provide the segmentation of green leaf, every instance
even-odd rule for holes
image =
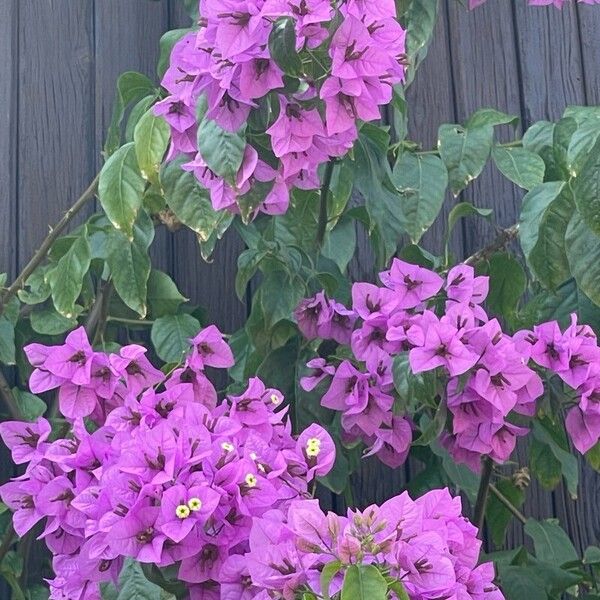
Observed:
[[[125,132],[125,142],[133,142],[134,138],[135,128],[144,114],[152,107],[156,99],[156,95],[148,95],[143,98],[133,106],[128,117]]]
[[[545,164],[542,158],[538,155],[524,148],[505,148],[497,146],[492,149],[492,156],[497,167],[508,179],[524,189],[529,190],[544,181]]]
[[[119,147],[121,143],[121,123],[127,106],[140,100],[150,94],[157,95],[152,81],[143,74],[136,72],[125,72],[120,75],[117,81],[117,89],[112,118],[108,131],[104,151],[106,157],[110,157]]]
[[[34,421],[36,420],[45,413],[47,407],[45,402],[37,396],[28,392],[21,390],[15,386],[12,390],[14,397],[24,419],[28,421]]]
[[[593,565],[600,564],[600,548],[594,546],[590,546],[585,550],[583,560],[584,564]]]
[[[336,560],[325,565],[322,570],[320,579],[321,591],[324,600],[331,600],[329,593],[329,588],[332,580],[335,576],[341,569],[342,565],[341,561]]]
[[[18,297],[21,302],[30,305],[40,304],[49,298],[51,294],[51,289],[49,284],[46,280],[46,274],[53,267],[50,265],[42,265],[34,270],[34,271],[27,279],[23,288],[18,291]]]
[[[111,583],[102,585],[102,599],[107,600],[164,600],[161,588],[148,580],[145,576],[139,563],[128,558],[119,577],[119,582],[117,588]]]
[[[568,536],[565,532],[559,525],[557,520],[549,519],[542,521],[537,521],[529,517],[524,527],[524,531],[533,540],[536,556],[540,560],[556,566],[560,566],[566,563],[577,560],[578,557],[577,552]]]
[[[397,597],[397,600],[410,600],[410,599],[402,582],[397,580],[395,581],[388,581],[389,590],[395,593]]]
[[[436,441],[429,446],[433,452],[442,459],[443,468],[449,479],[456,487],[458,491],[463,491],[467,496],[472,505],[474,505],[478,492],[480,480],[480,476],[475,473],[466,465],[457,463],[444,448]]]
[[[510,322],[514,320],[517,310],[518,303],[525,292],[527,283],[527,277],[520,263],[508,253],[495,253],[488,262],[488,274],[490,278],[487,304],[493,312],[506,318]]]
[[[235,133],[225,131],[213,120],[204,118],[198,128],[197,138],[199,150],[208,167],[216,174],[224,178],[229,182],[233,184],[243,160],[244,151],[246,146],[245,133],[245,126]]]
[[[246,293],[248,284],[257,271],[260,263],[266,254],[265,252],[252,249],[248,249],[240,254],[237,261],[237,272],[235,282],[235,288],[237,296],[241,301]]]
[[[495,546],[503,546],[505,541],[506,531],[513,517],[512,513],[507,509],[503,503],[499,501],[495,494],[490,493],[486,509],[486,521],[490,535]],[[521,507],[525,499],[525,492],[520,488],[514,484],[512,480],[501,480],[496,485],[497,489],[517,508]]]
[[[189,350],[190,346],[189,340],[195,336],[201,328],[199,321],[189,314],[179,314],[175,315],[166,315],[155,320],[152,326],[151,333],[151,339],[157,354],[165,363],[179,363],[183,357],[184,353]]]
[[[405,87],[408,87],[413,80],[417,69],[427,55],[428,49],[433,36],[438,14],[439,0],[412,0],[406,14],[406,52],[409,64],[406,70],[405,81]]]
[[[587,121],[580,123],[578,128],[570,139],[567,151],[567,161],[569,170],[572,176],[577,176],[582,170],[587,162],[594,162],[593,156],[598,150],[593,150],[600,138],[600,122],[597,118],[592,121]]]
[[[76,313],[75,304],[82,291],[84,277],[90,268],[91,260],[91,249],[86,226],[80,235],[62,257],[54,268],[47,273],[46,279],[50,286],[53,303],[58,313],[68,319],[72,319]]]
[[[517,126],[519,120],[518,116],[505,113],[492,108],[482,108],[473,113],[466,123],[466,127],[494,126],[505,125]]]
[[[507,565],[500,565],[498,569],[501,582],[501,587],[506,600],[549,600],[545,589],[545,581],[528,567]]]
[[[591,151],[579,174],[576,178],[573,185],[573,194],[577,208],[583,220],[591,232],[600,235],[600,142],[598,142]]]
[[[15,355],[16,351],[15,346],[15,335],[14,326],[5,315],[0,315],[0,362],[9,365],[15,364]]]
[[[158,184],[158,175],[161,163],[167,149],[170,137],[170,128],[167,122],[161,117],[155,116],[150,108],[140,119],[135,128],[134,133],[134,137],[135,151],[140,172],[143,178],[155,184]]]
[[[445,402],[441,401],[437,409],[434,417],[430,422],[422,433],[412,444],[416,446],[425,446],[430,444],[431,442],[439,437],[445,428],[447,416],[447,407]]]
[[[296,78],[302,74],[302,62],[296,51],[296,42],[295,23],[294,19],[287,17],[282,17],[276,21],[269,36],[268,44],[270,56],[285,74]]]
[[[267,330],[283,319],[291,319],[293,311],[296,307],[302,298],[304,293],[304,287],[301,282],[296,278],[292,279],[289,274],[281,270],[277,270],[265,274],[265,278],[261,286],[261,301],[263,312],[265,316],[265,326]]]
[[[199,234],[197,237],[200,247],[201,257],[207,262],[211,262],[211,258],[217,243],[224,235],[234,221],[234,216],[232,213],[225,211],[216,212],[215,223],[209,236],[205,241]]]
[[[341,273],[345,272],[356,251],[356,224],[354,220],[348,217],[344,216],[338,222],[335,228],[326,233],[321,251],[322,255],[331,260],[338,266]]]
[[[107,264],[110,270],[115,289],[125,304],[144,318],[147,313],[147,283],[150,275],[151,265],[148,250],[154,236],[154,226],[149,216],[144,211],[140,211],[137,221],[133,229],[133,237],[131,241],[121,232],[115,229],[110,231],[107,242]]]
[[[562,472],[561,464],[551,451],[548,445],[541,442],[532,437],[529,444],[530,464],[531,471],[545,490],[553,490],[561,482]]]
[[[181,222],[195,232],[201,242],[208,242],[224,216],[212,208],[208,190],[200,185],[192,174],[181,169],[181,159],[164,165],[161,175],[161,181],[167,203]]]
[[[447,167],[450,185],[452,192],[456,196],[474,179],[481,173],[490,154],[493,140],[493,125],[470,125],[464,126],[452,124],[442,124],[438,131],[438,148],[442,159]]]
[[[566,233],[565,243],[567,256],[572,275],[581,289],[596,305],[600,305],[600,287],[598,283],[600,279],[600,238],[591,231],[577,210],[570,220]]]
[[[405,231],[405,223],[401,198],[396,192],[391,180],[391,173],[387,157],[387,152],[389,144],[389,136],[387,132],[371,124],[366,123],[361,129],[359,138],[355,146],[355,185],[365,199],[366,207],[371,221],[370,234],[376,226],[384,248],[383,255],[378,257],[380,263],[386,264],[395,251],[402,235]]]
[[[405,220],[405,228],[413,243],[417,244],[424,233],[433,224],[443,205],[446,188],[448,184],[448,174],[443,162],[435,155],[419,155],[406,152],[399,157],[394,167],[392,180],[402,197]]]
[[[537,419],[533,421],[533,434],[535,439],[547,446],[556,459],[560,462],[563,476],[567,484],[567,488],[572,498],[576,499],[578,494],[579,472],[579,465],[576,457],[570,452],[563,425],[560,421],[553,425],[547,418],[543,421]]]
[[[44,335],[59,335],[76,327],[77,325],[77,320],[75,317],[80,311],[81,307],[76,307],[76,313],[73,318],[68,318],[60,314],[52,306],[47,306],[37,310],[33,311],[30,316],[30,321],[32,329],[37,333]]]
[[[98,188],[98,193],[101,204],[108,218],[116,229],[123,232],[127,237],[131,238],[134,223],[142,203],[142,197],[146,183],[139,169],[135,151],[135,144],[131,142],[123,146],[110,157],[101,170]]]
[[[358,565],[350,565],[346,571],[341,592],[341,600],[386,600],[387,596],[387,584],[381,572],[373,565],[360,564]]]
[[[167,31],[160,37],[159,45],[160,50],[159,59],[157,65],[157,74],[160,80],[162,79],[170,63],[170,56],[174,46],[183,36],[192,31],[190,28],[184,28]]]
[[[147,302],[149,310],[149,316],[154,319],[169,314],[175,314],[181,304],[188,301],[179,291],[176,284],[169,275],[160,271],[153,269],[150,273],[147,285]]]

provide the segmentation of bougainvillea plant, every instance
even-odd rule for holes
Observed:
[[[568,107],[559,121],[533,123],[519,139],[507,138],[519,119],[491,108],[481,108],[462,124],[440,124],[435,149],[407,138],[407,91],[427,53],[438,15],[438,0],[185,0],[193,25],[163,34],[157,83],[136,72],[120,76],[100,173],[56,226],[13,282],[0,275],[0,392],[5,417],[0,434],[15,463],[15,477],[0,487],[0,571],[16,600],[160,600],[517,600],[600,599],[600,547],[576,548],[557,521],[532,519],[522,512],[532,476],[548,491],[563,481],[573,501],[581,494],[578,456],[600,471],[600,189],[600,107]],[[230,289],[251,306],[243,328],[223,335],[200,307],[190,306],[169,275],[152,267],[149,251],[157,227],[192,229],[206,261],[229,228],[244,244]],[[450,235],[460,219],[493,219],[493,214],[458,197],[490,162],[524,193],[519,220],[467,257],[455,256]],[[351,493],[365,463],[398,470],[409,460],[423,469],[381,503],[356,504]],[[421,239],[439,217],[445,202],[451,202],[443,239],[431,245]],[[368,242],[370,268],[357,276],[351,265],[359,237]],[[506,545],[506,530],[513,520],[524,529],[528,547]],[[79,226],[68,230],[75,215],[97,196],[100,210]],[[563,7],[564,0],[530,0],[529,5]],[[485,0],[469,0],[465,9],[476,9]]]

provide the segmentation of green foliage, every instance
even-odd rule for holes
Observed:
[[[296,51],[296,42],[295,23],[293,19],[287,17],[283,17],[275,22],[269,38],[268,46],[270,55],[275,62],[285,74],[293,77],[297,77],[302,74],[302,62]]]
[[[501,172],[510,180],[526,190],[530,190],[543,182],[545,171],[545,165],[543,159],[538,155],[524,148],[506,148],[497,146],[492,149],[492,156],[496,165]]]
[[[139,210],[142,204],[142,197],[146,183],[140,171],[137,160],[135,143],[131,142],[123,146],[108,159],[101,171],[98,189],[98,193],[101,204],[107,216],[117,230],[121,231],[128,238],[132,238],[133,228]]]
[[[182,313],[162,316],[155,320],[152,326],[151,333],[151,339],[157,354],[165,363],[177,363],[181,361],[185,352],[189,349],[190,345],[189,341],[201,328],[199,321],[189,314]]]
[[[158,184],[158,175],[162,159],[167,149],[170,137],[170,130],[168,125],[165,120],[160,117],[154,116],[152,108],[142,115],[134,129],[133,137],[138,165],[142,177],[154,184]]]
[[[344,579],[341,592],[341,600],[386,600],[388,587],[387,582],[377,567],[373,565],[368,565],[361,564],[357,565],[351,565],[347,568]]]
[[[417,69],[425,58],[427,54],[429,46],[433,36],[438,14],[439,6],[439,0],[409,0],[410,2],[406,11],[405,22],[406,20],[406,52],[409,64],[405,77],[405,86],[408,86],[413,81]],[[401,15],[405,11],[400,11]]]

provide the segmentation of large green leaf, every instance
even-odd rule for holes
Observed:
[[[503,546],[505,541],[506,531],[513,517],[511,511],[499,500],[495,494],[490,493],[486,508],[486,523],[493,542],[497,546]],[[496,487],[501,494],[510,501],[513,506],[520,508],[525,499],[525,493],[522,489],[515,485],[512,480],[506,479],[498,482]]]
[[[46,404],[42,399],[35,395],[15,387],[12,390],[16,402],[24,419],[28,421],[34,421],[44,414],[47,408]]]
[[[176,285],[169,275],[160,271],[153,269],[150,274],[147,284],[147,302],[149,310],[149,317],[156,318],[169,314],[176,313],[180,305],[188,300],[181,294]]]
[[[321,591],[323,596],[323,600],[331,600],[329,593],[329,588],[332,580],[342,568],[342,563],[338,560],[334,560],[324,566],[322,570],[320,579]]]
[[[165,165],[161,173],[161,181],[167,203],[180,221],[194,231],[201,242],[207,242],[214,233],[223,215],[212,208],[208,190],[200,185],[192,174],[181,169],[181,159]]]
[[[554,455],[548,445],[541,442],[534,437],[530,440],[529,447],[529,466],[532,473],[540,483],[544,489],[549,491],[555,489],[560,482],[562,477],[562,469],[560,461]]]
[[[107,216],[115,228],[131,238],[134,223],[139,210],[142,204],[142,197],[146,184],[138,166],[135,148],[135,144],[131,142],[123,146],[110,157],[101,170],[98,188],[98,193],[101,204]]]
[[[276,270],[265,274],[264,280],[261,286],[261,302],[266,321],[264,326],[268,329],[284,319],[292,319],[292,313],[304,295],[304,287],[297,277],[293,278],[283,270]]]
[[[170,134],[170,129],[168,123],[161,117],[154,116],[152,108],[143,114],[136,126],[134,132],[134,138],[135,150],[140,171],[142,177],[155,184],[158,184],[158,176],[160,165],[166,151],[169,142]]]
[[[400,156],[394,167],[392,180],[402,197],[403,211],[405,218],[405,227],[413,243],[418,243],[425,231],[432,225],[440,211],[444,201],[444,197],[448,181],[448,174],[444,164],[436,155],[420,155],[407,152]]]
[[[184,354],[190,347],[189,340],[195,336],[201,328],[199,321],[189,314],[178,314],[176,315],[166,315],[155,320],[152,326],[151,333],[151,339],[157,354],[165,363],[176,363],[180,362]]]
[[[244,126],[237,132],[229,132],[224,130],[213,120],[204,117],[198,128],[197,138],[199,151],[209,168],[216,174],[224,178],[230,183],[234,184],[236,176],[242,163],[246,143]]]
[[[600,143],[599,141],[589,153],[580,173],[575,179],[573,186],[573,194],[577,208],[587,227],[595,234],[600,235]]]
[[[489,260],[487,272],[490,277],[490,286],[487,301],[489,308],[495,313],[504,317],[510,322],[515,318],[518,304],[526,289],[527,280],[526,275],[520,263],[507,252],[494,254]]]
[[[519,186],[528,190],[543,182],[545,170],[545,164],[542,158],[538,155],[524,148],[508,148],[497,146],[493,148],[492,156],[497,167],[506,177]]]
[[[302,62],[296,51],[296,43],[295,20],[289,17],[282,17],[276,21],[270,34],[268,44],[270,56],[285,74],[296,78],[302,74]]]
[[[506,600],[549,600],[545,590],[546,582],[528,567],[524,566],[500,565],[499,570],[501,588],[505,596]]]
[[[536,277],[546,288],[555,289],[569,278],[569,269],[565,247],[565,236],[567,228],[573,209],[571,194],[567,184],[557,181],[540,184],[533,189],[524,197],[519,224],[519,239],[529,267]]]
[[[152,94],[156,97],[156,90],[152,81],[146,76],[140,73],[129,71],[121,74],[117,81],[117,89],[112,118],[108,131],[104,150],[106,157],[111,156],[119,147],[121,143],[121,123],[127,106],[131,104],[139,101],[146,96]]]
[[[557,520],[547,519],[549,520],[539,521],[529,518],[524,528],[526,534],[533,539],[536,557],[540,560],[555,566],[560,566],[566,563],[577,560],[578,556],[577,552],[565,531],[560,526]]]
[[[382,574],[374,565],[359,564],[349,566],[346,571],[341,592],[341,600],[386,600],[388,586]]]
[[[119,581],[116,587],[111,583],[103,584],[102,589],[102,596],[103,600],[164,600],[170,596],[164,594],[160,587],[151,582],[145,577],[141,567],[138,563],[128,558],[119,577]]]
[[[596,305],[600,305],[600,287],[598,283],[600,279],[600,237],[594,234],[587,225],[579,212],[575,210],[567,229],[565,243],[567,256],[571,271],[579,287]]]
[[[383,256],[379,256],[379,262],[385,264],[394,253],[402,235],[405,231],[405,219],[400,195],[396,192],[391,180],[391,172],[387,157],[387,153],[389,142],[389,136],[387,132],[371,124],[365,124],[361,129],[360,135],[355,147],[355,185],[365,199],[366,206],[371,222],[371,234],[375,227],[381,238],[384,248]]]
[[[34,310],[30,316],[30,321],[32,329],[37,333],[44,335],[58,335],[77,327],[77,317],[81,310],[81,307],[76,307],[76,311],[72,318],[68,318],[58,313],[53,306],[45,306],[38,310]]]
[[[411,0],[410,4],[406,13],[406,52],[409,64],[406,70],[405,81],[405,86],[408,86],[413,80],[417,69],[426,56],[433,36],[438,14],[439,0]]]
[[[481,173],[489,157],[493,139],[493,126],[485,124],[479,125],[464,126],[453,124],[442,124],[438,131],[438,149],[448,171],[449,180],[452,192],[456,195]]]
[[[108,236],[107,245],[107,264],[110,270],[115,289],[125,304],[144,318],[147,313],[147,283],[150,275],[151,265],[148,250],[154,236],[154,226],[150,218],[145,211],[140,211],[138,218],[133,230],[133,239],[131,240],[120,231],[113,229]]]
[[[46,279],[50,286],[54,305],[59,314],[68,319],[72,319],[76,313],[75,304],[82,291],[83,280],[90,267],[91,261],[91,249],[86,227],[82,232],[54,268],[47,273]]]

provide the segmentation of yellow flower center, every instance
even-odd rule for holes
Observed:
[[[224,442],[221,444],[221,448],[227,452],[231,452],[234,450],[234,446],[230,443],[228,442]]]
[[[248,474],[247,474],[245,478],[245,482],[247,487],[252,488],[256,487],[257,483],[257,479],[255,475],[250,473]]]
[[[258,460],[257,459],[257,456],[255,452],[251,452],[250,454],[250,458],[254,461]]]
[[[319,455],[320,451],[321,441],[317,438],[310,438],[306,444],[306,455],[309,457],[315,457]]]
[[[281,401],[281,400],[276,394],[272,394],[270,398],[272,403],[275,405],[278,405]]]
[[[202,507],[202,502],[199,498],[193,497],[195,498],[192,498],[188,501],[187,506],[188,506],[190,511],[195,511],[193,512],[199,511]]]
[[[190,514],[190,508],[186,505],[182,504],[176,507],[176,516],[180,519],[186,519]]]

